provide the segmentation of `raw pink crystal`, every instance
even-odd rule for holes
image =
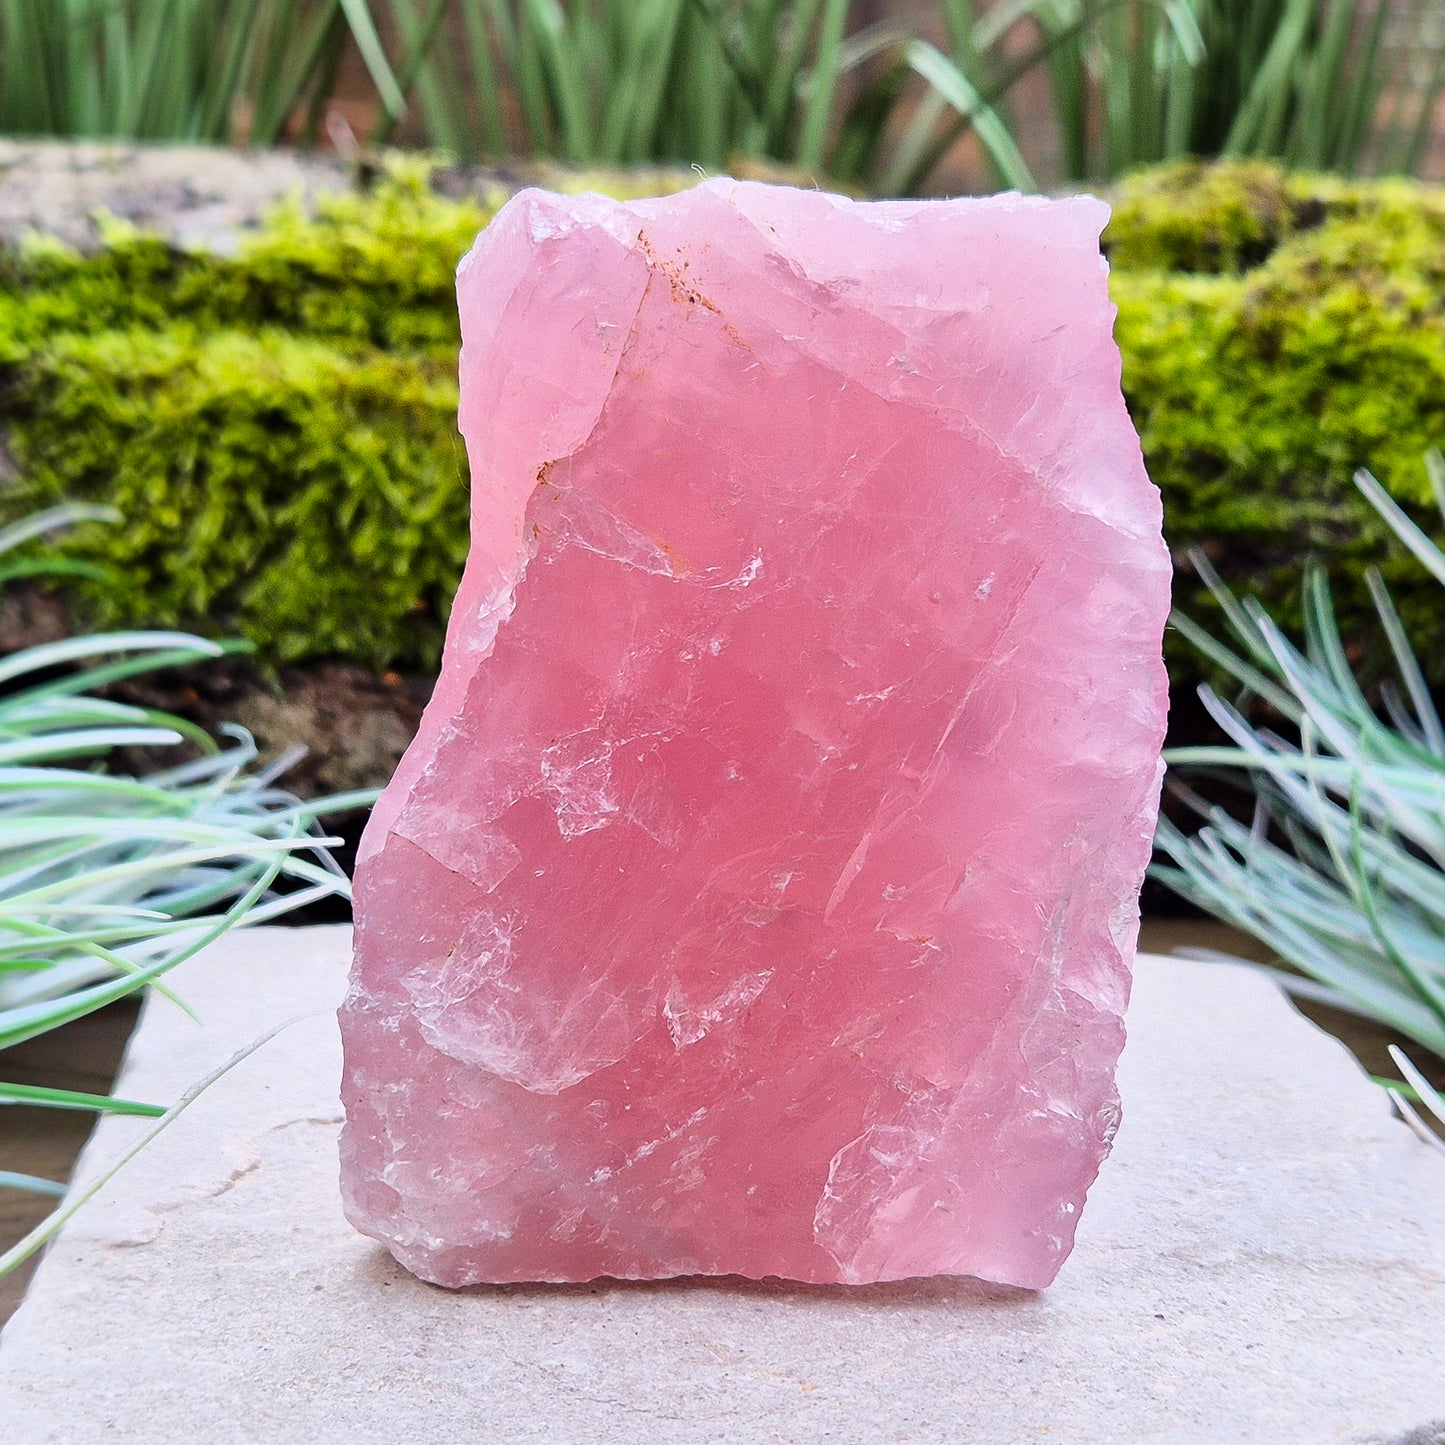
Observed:
[[[366,833],[357,872],[357,962],[342,1016],[346,1047],[343,1177],[347,1215],[416,1273],[442,1284],[720,1273],[851,1283],[948,1272],[1037,1287],[1055,1277],[1118,1118],[1113,1080],[1157,795],[1166,692],[1160,650],[1169,578],[1159,507],[1121,397],[1099,234],[1107,208],[1092,198],[860,204],[812,192],[720,181],[639,205],[527,192],[510,202],[460,267],[462,411],[473,480],[473,540],[434,701]]]

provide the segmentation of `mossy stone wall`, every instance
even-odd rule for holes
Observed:
[[[455,429],[457,326],[453,285],[455,263],[502,201],[444,201],[416,170],[391,177],[370,194],[328,198],[314,217],[286,205],[232,257],[187,252],[118,226],[100,251],[85,257],[39,241],[7,256],[0,282],[0,418],[15,480],[3,496],[7,513],[68,497],[109,502],[124,522],[83,528],[63,542],[66,549],[106,568],[108,581],[82,583],[81,606],[99,624],[181,625],[246,636],[269,663],[339,656],[377,666],[433,667],[467,546],[466,455]]]
[[[313,216],[285,206],[230,257],[185,251],[118,225],[85,257],[40,240],[0,256],[0,473],[9,472],[0,507],[8,515],[67,496],[109,501],[124,514],[123,525],[84,527],[63,546],[108,570],[106,582],[77,582],[76,603],[95,620],[240,632],[274,663],[337,655],[376,667],[431,668],[438,657],[447,605],[466,551],[466,460],[456,432],[454,264],[505,195],[449,200],[430,191],[424,167],[409,167],[364,193],[323,199]],[[1355,467],[1368,465],[1423,518],[1428,494],[1420,454],[1445,434],[1445,192],[1402,183],[1348,183],[1252,165],[1168,167],[1125,182],[1107,236],[1128,400],[1166,506],[1166,531],[1178,553],[1203,545],[1231,579],[1289,617],[1300,563],[1311,554],[1336,563],[1347,629],[1368,626],[1359,563],[1387,555],[1383,531],[1350,482]],[[1445,628],[1413,564],[1397,557],[1386,567],[1428,658]],[[1186,571],[1180,598],[1198,601]]]

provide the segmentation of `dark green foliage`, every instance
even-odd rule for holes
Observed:
[[[420,169],[387,179],[373,194],[329,200],[315,219],[286,208],[231,258],[190,255],[118,228],[97,255],[82,257],[38,244],[0,262],[0,424],[17,481],[0,494],[0,510],[11,515],[62,496],[111,501],[125,514],[126,526],[77,531],[65,547],[111,569],[111,585],[86,584],[79,600],[105,620],[240,630],[272,661],[340,654],[376,665],[431,666],[466,546],[465,457],[454,430],[456,325],[452,270],[492,208],[433,196]],[[1335,564],[1382,556],[1387,538],[1349,479],[1366,464],[1407,504],[1426,502],[1419,455],[1445,437],[1445,193],[1400,182],[1362,183],[1286,175],[1259,164],[1165,167],[1125,183],[1108,233],[1126,390],[1177,551],[1200,544],[1288,622],[1298,568],[1307,554]],[[1445,625],[1408,563],[1385,569],[1426,656],[1444,657]],[[1357,633],[1371,614],[1355,566],[1337,568],[1343,625]]]

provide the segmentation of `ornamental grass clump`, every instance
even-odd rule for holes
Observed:
[[[71,638],[18,651],[0,660],[0,1076],[5,1072],[3,1051],[161,981],[164,975],[232,927],[260,923],[326,897],[349,894],[349,881],[327,851],[337,840],[319,835],[317,815],[369,802],[370,793],[302,803],[274,783],[293,757],[260,768],[251,739],[236,729],[225,747],[182,719],[101,695],[107,686],[138,675],[221,656],[229,647],[179,632],[118,632]],[[68,506],[34,516],[0,531],[0,583],[84,566],[61,559],[12,560],[15,548],[64,524],[113,516],[100,509]],[[163,1124],[198,1091],[171,1108],[64,1090],[0,1082],[0,1102],[155,1116]],[[109,766],[126,753],[144,757],[176,749],[184,756],[174,765],[132,775]],[[37,1249],[61,1221],[55,1214],[0,1259],[0,1275]],[[63,1193],[57,1182],[3,1171],[0,1186]]]
[[[1407,634],[1378,570],[1366,576],[1393,663],[1394,676],[1379,686],[1380,709],[1371,704],[1351,665],[1323,570],[1308,571],[1304,586],[1304,647],[1295,646],[1254,599],[1237,600],[1200,555],[1195,563],[1223,612],[1236,645],[1224,644],[1185,615],[1173,623],[1207,660],[1242,688],[1233,703],[1202,687],[1204,705],[1229,740],[1226,745],[1179,748],[1166,754],[1178,792],[1205,820],[1191,836],[1166,819],[1156,839],[1168,861],[1155,865],[1154,876],[1211,914],[1253,935],[1274,950],[1289,991],[1383,1022],[1445,1059],[1445,728]],[[1369,473],[1361,471],[1355,482],[1396,538],[1445,586],[1445,554]],[[1246,822],[1179,780],[1190,775],[1227,779],[1253,793],[1253,818]],[[1445,515],[1445,458],[1432,451],[1426,465],[1435,500]],[[1259,704],[1276,715],[1275,727],[1253,721],[1247,713]],[[1418,1098],[1429,1108],[1432,1096],[1416,1084]]]
[[[1438,100],[1445,91],[1445,41],[1435,0],[944,0],[934,6],[867,5],[847,0],[148,0],[0,0],[0,133],[222,142],[355,144],[350,121],[373,148],[404,134],[466,161],[545,156],[589,164],[777,162],[881,193],[912,195],[935,184],[965,134],[1000,184],[1032,191],[1039,161],[1064,182],[1109,180],[1138,165],[1181,156],[1264,156],[1345,173],[1416,173],[1427,157]]]

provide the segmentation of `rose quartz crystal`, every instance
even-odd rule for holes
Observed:
[[[943,1273],[1042,1287],[1058,1272],[1119,1114],[1113,1080],[1157,795],[1166,692],[1160,649],[1170,575],[1159,506],[1122,400],[1099,235],[1107,208],[1092,198],[858,204],[823,194],[716,180],[677,197],[634,204],[524,192],[487,229],[460,268],[462,413],[473,478],[472,545],[434,701],[365,834],[356,876],[357,959],[345,1008],[344,1196],[348,1217],[419,1275],[442,1284],[725,1273],[853,1283]]]

